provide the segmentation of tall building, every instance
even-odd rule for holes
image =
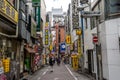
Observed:
[[[0,47],[1,45],[0,50],[0,62],[5,61],[3,60],[7,60],[7,62],[8,64],[3,66],[4,72],[9,80],[9,78],[13,79],[16,76],[20,74],[19,73],[19,67],[16,67],[20,65],[15,63],[19,62],[20,53],[19,55],[20,42],[17,40],[18,34],[18,18],[19,14],[18,16],[19,6],[19,1],[17,0],[1,0],[0,3]],[[18,80],[19,76],[17,78]],[[10,74],[11,76],[8,75]],[[14,71],[15,70],[17,71]]]
[[[84,30],[85,30],[85,40],[84,38],[85,46],[85,52],[87,52],[83,55],[85,55],[85,62],[89,62],[84,64],[85,68],[87,68],[89,71],[90,72],[94,74],[95,72],[97,76],[98,75],[99,79],[101,77],[100,72],[102,72],[102,75],[105,80],[118,80],[120,77],[118,74],[120,74],[120,57],[119,59],[120,53],[120,47],[119,43],[120,43],[119,35],[120,29],[119,31],[120,15],[119,17],[120,12],[119,8],[120,8],[118,0],[109,0],[105,1],[105,0],[98,1],[96,0],[92,5],[92,10],[95,11],[99,11],[101,12],[101,16],[99,18],[95,18],[87,19],[87,25]],[[97,36],[98,38],[99,44],[97,44],[93,43],[93,36]],[[114,8],[113,6],[114,4]],[[96,57],[97,55],[97,59]]]
[[[52,35],[53,41],[52,39],[53,43],[54,47],[53,45],[54,52],[55,50],[57,54],[59,53],[63,53],[61,52],[60,51],[61,43],[65,43],[65,18],[66,14],[67,13],[63,12],[62,6],[61,8],[52,8],[52,11],[50,12],[48,12],[49,18],[49,25]],[[65,53],[65,51],[62,52]]]

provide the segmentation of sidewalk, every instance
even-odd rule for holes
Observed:
[[[47,67],[48,68],[47,64],[46,66],[43,67],[39,69],[34,73],[32,74],[28,74],[19,80],[31,80],[29,79],[33,78],[33,76],[36,76],[39,72],[40,76],[44,71]]]
[[[76,76],[78,78],[78,80],[88,80],[87,78],[89,78],[89,80],[96,80],[91,75],[88,75],[89,74],[83,73],[83,72],[77,70],[76,72],[75,70],[71,67],[71,65],[68,64],[67,66],[70,68],[70,69]],[[86,77],[88,77],[86,78]],[[86,78],[86,79],[85,79]]]

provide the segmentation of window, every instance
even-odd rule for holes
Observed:
[[[109,16],[116,15],[119,13],[120,15],[120,0],[105,0],[105,6],[104,4],[105,8],[105,13],[107,19]],[[107,6],[106,7],[106,5],[107,5]]]

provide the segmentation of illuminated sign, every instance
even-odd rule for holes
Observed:
[[[67,35],[66,38],[66,43],[69,44],[71,43],[71,39],[70,35]]]
[[[17,24],[18,20],[18,13],[10,3],[6,0],[0,0],[0,14],[5,17],[12,22],[16,24]]]
[[[45,45],[48,45],[48,41],[49,37],[48,34],[48,29],[45,29]]]
[[[53,48],[52,43],[49,47],[51,51]]]
[[[60,52],[65,52],[66,48],[66,46],[65,42],[64,42],[60,44]]]
[[[76,35],[81,35],[81,30],[76,29],[78,30],[76,30]]]

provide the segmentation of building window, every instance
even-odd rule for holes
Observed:
[[[87,23],[88,22],[86,17],[85,19],[85,26],[87,30],[88,26]]]
[[[90,19],[91,29],[94,29],[97,25],[97,21],[98,21],[97,17],[91,17]],[[97,6],[96,4],[92,9],[92,11],[101,11],[102,13],[101,9],[102,11],[101,6],[101,2],[99,2],[98,4],[97,2]]]
[[[120,14],[120,0],[105,0],[105,6],[104,4],[105,8],[105,14],[106,16],[104,17],[109,18],[107,17],[112,16]],[[107,6],[106,7],[106,5],[107,5]]]
[[[96,21],[98,20],[94,17],[92,18],[91,18],[90,22],[91,20],[91,29],[95,28],[97,24]]]

